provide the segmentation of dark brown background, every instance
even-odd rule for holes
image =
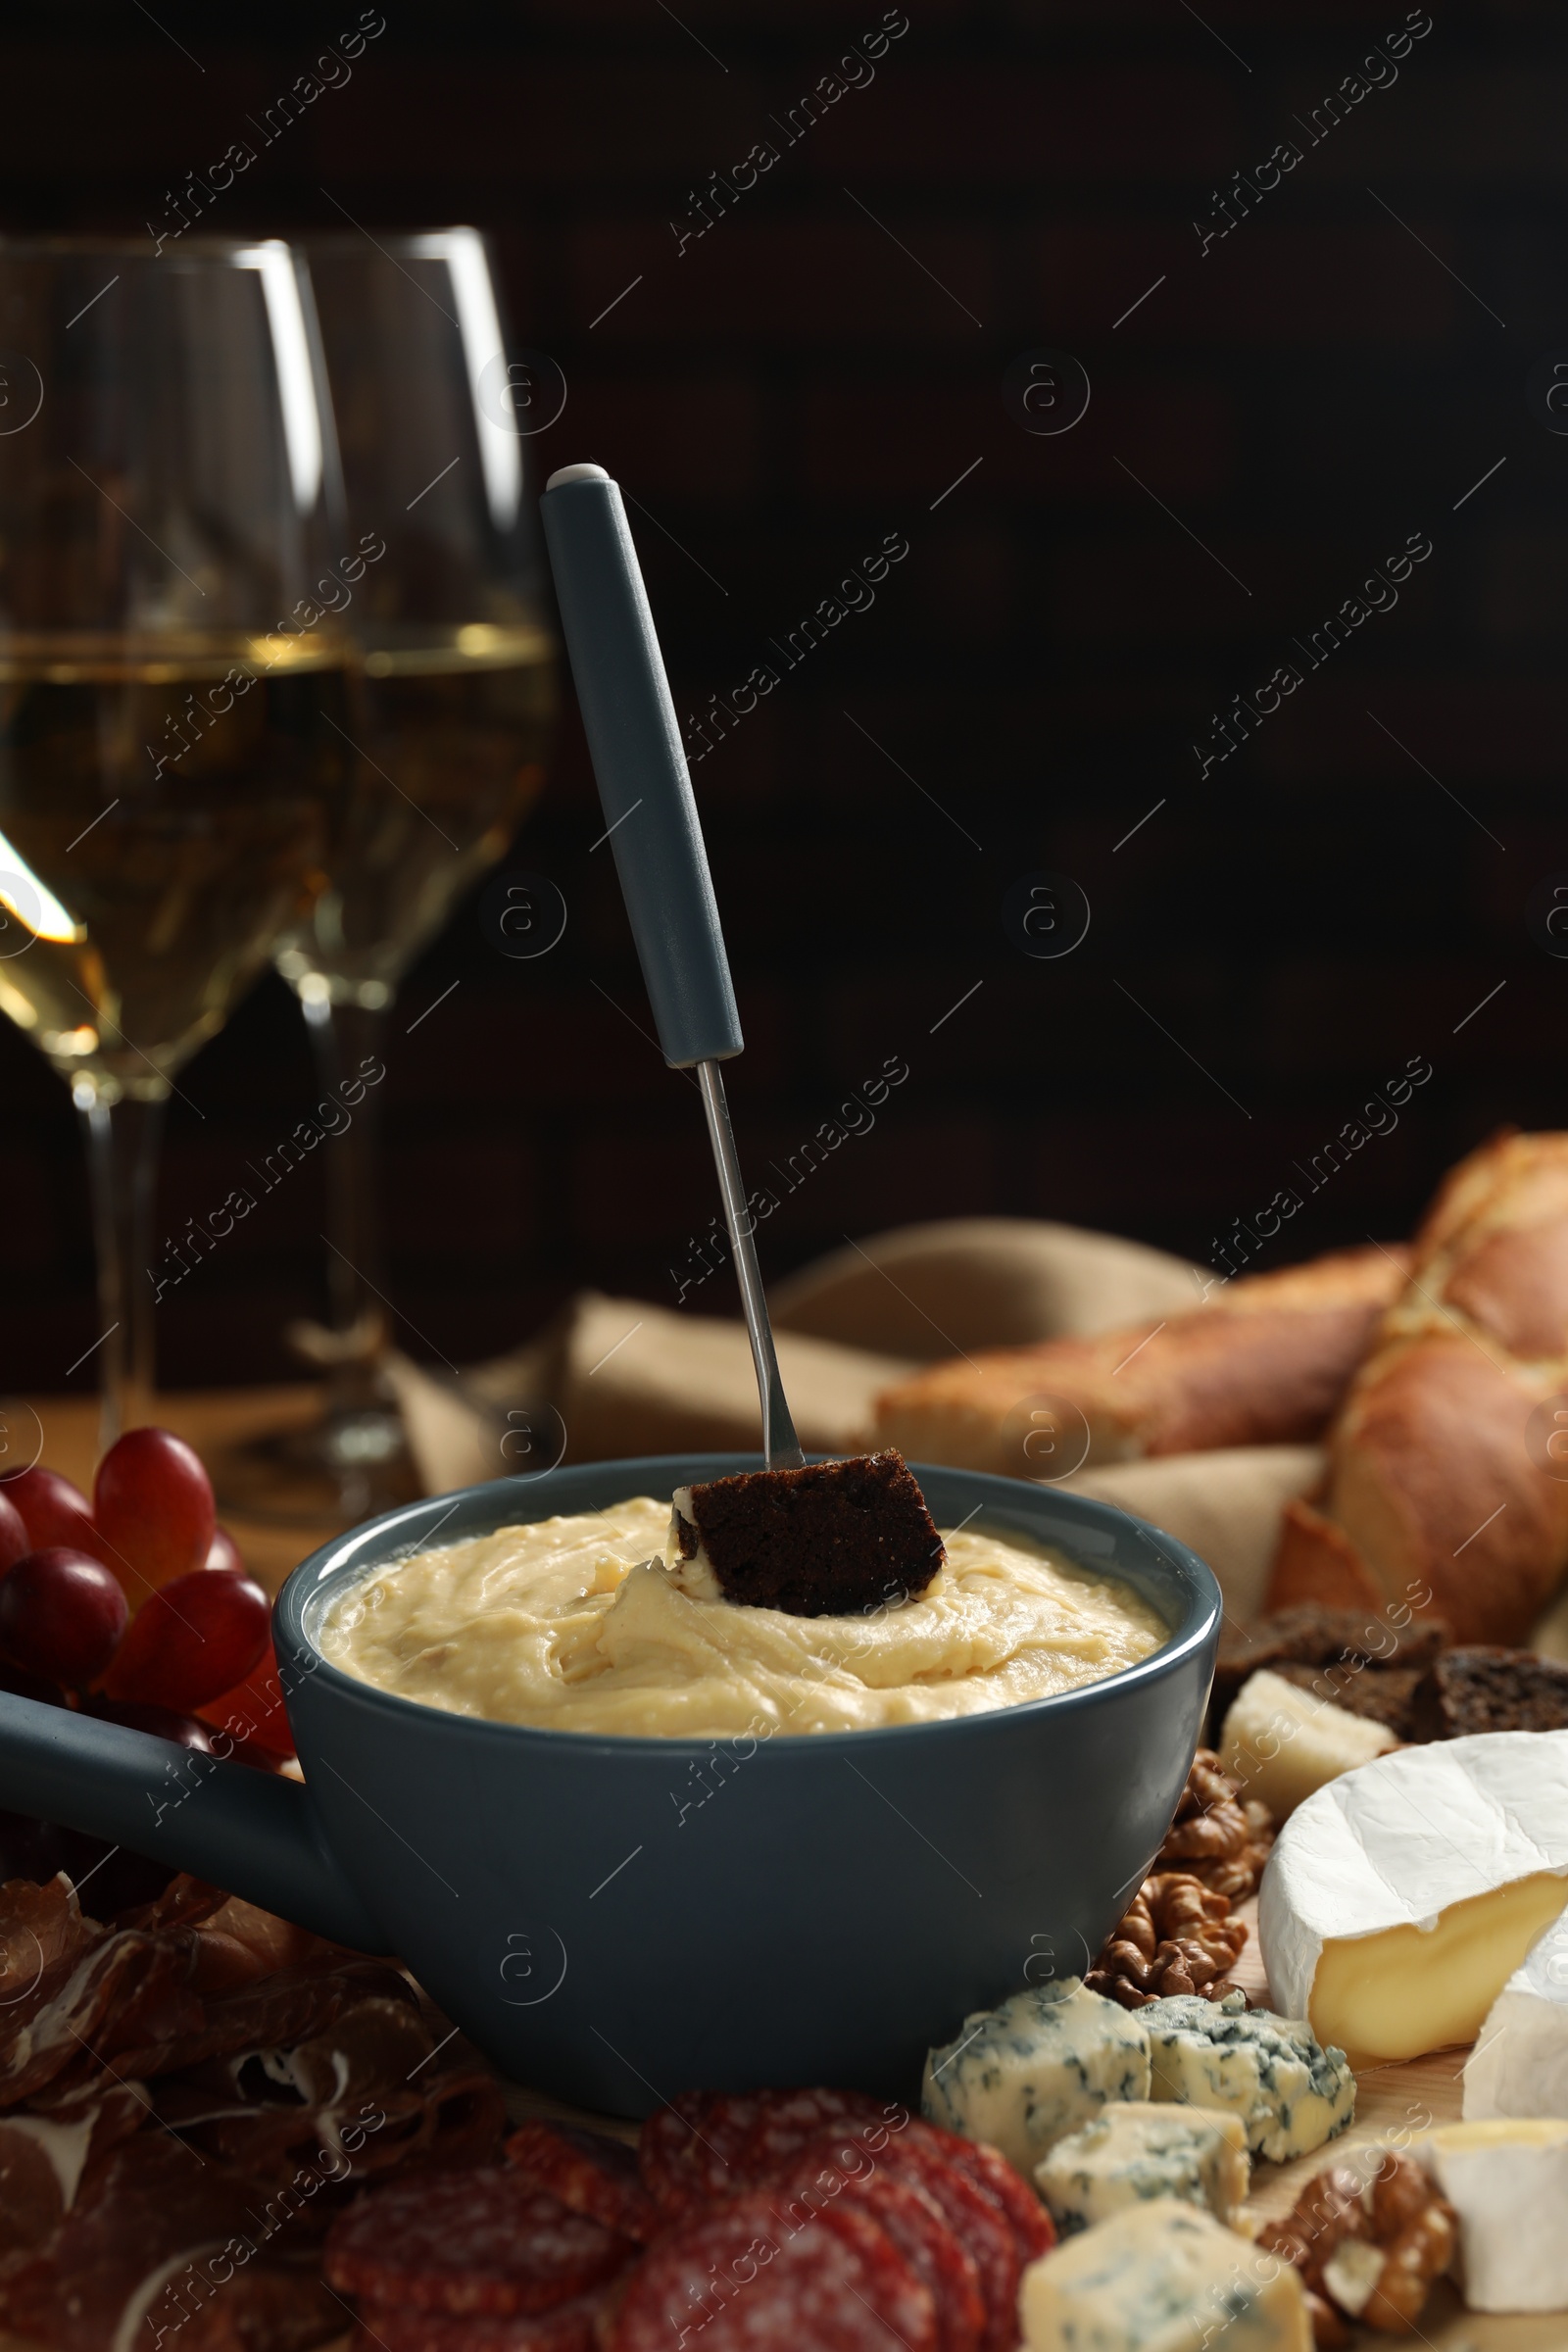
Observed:
[[[1205,259],[1190,223],[1404,21],[1402,8],[1181,5],[908,3],[909,31],[709,235],[678,258],[668,223],[882,17],[880,6],[681,4],[683,26],[652,0],[418,11],[385,0],[388,30],[210,216],[224,230],[334,223],[477,222],[495,232],[517,332],[566,370],[566,416],[536,447],[550,466],[594,457],[625,484],[682,712],[730,686],[888,530],[911,543],[869,613],[850,619],[696,772],[749,1042],[731,1088],[748,1167],[787,1157],[888,1054],[911,1072],[868,1135],[845,1145],[763,1229],[771,1275],[856,1232],[980,1209],[1064,1216],[1197,1252],[1271,1197],[1413,1054],[1435,1070],[1397,1124],[1320,1190],[1260,1262],[1409,1224],[1443,1167],[1500,1120],[1563,1124],[1568,968],[1531,943],[1525,903],[1568,855],[1563,800],[1568,450],[1526,408],[1530,366],[1568,339],[1568,85],[1558,11],[1445,7],[1402,65]],[[462,1361],[508,1345],[582,1282],[675,1301],[669,1271],[715,1206],[695,1097],[637,1032],[649,1022],[570,710],[554,777],[514,861],[556,878],[572,911],[564,945],[540,964],[504,963],[466,907],[408,981],[388,1046],[387,1216],[404,1343]],[[140,227],[359,12],[140,10],[116,4],[9,14],[0,217],[8,226]],[[95,1331],[79,1155],[64,1090],[23,1038],[0,1033],[7,1383],[52,1388]],[[161,1311],[161,1369],[170,1385],[286,1373],[282,1319],[320,1302],[319,1170],[305,1169]],[[214,1202],[309,1106],[310,1070],[293,1000],[270,978],[180,1082],[160,1201],[165,1233]],[[1392,613],[1371,619],[1235,758],[1200,782],[1191,745],[1237,689],[1250,689],[1414,530],[1436,547]],[[1094,906],[1088,940],[1063,961],[1026,960],[1001,928],[1006,889],[1040,866],[1076,877]],[[1034,345],[1074,351],[1094,383],[1088,416],[1059,438],[1025,434],[1002,404],[1006,364]],[[724,1276],[690,1303],[733,1312]]]

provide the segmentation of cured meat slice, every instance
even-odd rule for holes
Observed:
[[[907,2120],[906,2111],[859,2092],[811,2087],[763,2089],[741,2094],[690,2091],[646,2121],[638,2147],[643,2180],[664,2216],[681,2216],[719,2197],[736,2194],[769,2178],[776,2168],[831,2125],[889,2124],[892,2118]]]
[[[323,2271],[328,2284],[340,2291],[426,2311],[495,2315],[533,2314],[561,2305],[612,2277],[633,2257],[632,2243],[504,2168],[487,2168],[395,2180],[367,2191],[333,2223],[325,2240]]]
[[[1021,2263],[1027,2265],[1055,2244],[1054,2227],[1037,2195],[997,2148],[985,2142],[971,2140],[933,2125],[922,2126],[938,2142],[949,2163],[1001,2205],[1017,2241]]]
[[[359,2328],[353,2339],[354,2352],[595,2352],[600,2321],[608,2306],[605,2290],[597,2290],[535,2316],[465,2316],[406,2309],[403,2305],[361,2301]]]
[[[116,2040],[115,2063],[122,2075],[146,2077],[173,2071],[238,2052],[295,2045],[326,2030],[349,2008],[370,1996],[414,2007],[416,1998],[408,1982],[386,1963],[349,1956],[324,1943],[313,1958],[207,1997],[185,2030],[166,2034],[146,2032]],[[189,1964],[195,1966],[195,1936]]]
[[[900,2178],[912,2178],[923,2187],[975,2262],[986,2317],[981,2340],[982,2352],[1010,2352],[1018,2339],[1017,2297],[1021,2269],[1017,2243],[1004,2213],[994,2199],[949,2162],[927,2128],[913,2121],[896,2137],[890,2137],[876,2160]]]
[[[908,2118],[906,2109],[860,2092],[815,2087],[762,2093],[760,2114],[744,2141],[736,2168],[736,2187],[747,2186],[771,2179],[777,2167],[797,2154],[825,2130],[878,2123],[885,2129]]]
[[[843,2206],[814,2214],[794,2228],[766,2191],[756,2191],[726,2200],[659,2238],[633,2271],[612,2333],[612,2352],[667,2352],[679,2342],[698,2341],[707,2352],[937,2352],[937,2324],[933,2299],[882,2230],[863,2212]]]
[[[296,2268],[273,2267],[270,2256],[290,2252],[290,2215],[272,2211],[243,2180],[203,2161],[165,2132],[147,2129],[113,2149],[102,2166],[92,2158],[71,2209],[45,2248],[0,2280],[0,2328],[58,2352],[101,2352],[116,2344],[146,2352],[159,2344],[211,2352],[288,2352],[320,2342],[343,2326],[343,2310],[316,2278]]]
[[[636,2150],[603,2133],[563,2125],[534,2122],[522,2125],[505,2143],[506,2157],[519,2175],[558,2197],[566,2206],[638,2242],[646,2242],[660,2228],[660,2213],[641,2179]]]
[[[851,2169],[852,2150],[840,2139],[825,2137],[810,2144],[782,2168],[769,2189],[776,2207],[791,2214],[823,2209],[841,2200],[864,2208],[879,2225],[930,2293],[937,2313],[939,2352],[977,2352],[987,2318],[976,2266],[927,2192],[913,2178],[900,2179],[866,2154]]]
[[[772,2093],[726,2094],[701,2090],[686,2092],[645,2121],[639,2141],[639,2166],[645,2185],[662,2214],[674,2219],[744,2186],[736,2172],[751,2132]]]
[[[111,2085],[102,2097],[81,2097],[45,2112],[0,2111],[0,2268],[6,2257],[41,2249],[75,2200],[89,2163],[101,2163],[108,2151],[142,2126],[147,2114],[143,2095],[128,2085]]]

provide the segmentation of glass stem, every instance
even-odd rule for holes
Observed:
[[[329,1121],[335,1104],[349,1124],[329,1137],[326,1152],[328,1290],[331,1329],[344,1346],[328,1369],[328,1417],[333,1420],[352,1417],[381,1404],[376,1371],[391,1338],[378,1205],[379,1087],[386,1070],[379,1049],[385,1034],[384,1012],[322,999],[302,1002]]]
[[[77,1103],[85,1128],[102,1336],[98,1344],[101,1391],[100,1450],[107,1450],[125,1430],[150,1424],[155,1418],[155,1310],[161,1283],[154,1265],[153,1216],[164,1102],[126,1097],[112,1105],[97,1096]]]

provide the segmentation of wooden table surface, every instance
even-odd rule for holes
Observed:
[[[1460,2072],[1466,2052],[1458,2050],[1360,2074],[1357,2115],[1348,2132],[1329,2147],[1283,2167],[1260,2162],[1254,2168],[1250,2211],[1261,2220],[1289,2211],[1306,2180],[1328,2163],[1374,2143],[1403,2147],[1416,2132],[1460,2116]],[[318,1408],[319,1392],[303,1386],[173,1394],[159,1399],[159,1422],[185,1438],[207,1461],[263,1428],[309,1422]],[[1568,2315],[1505,2316],[1467,2313],[1446,2283],[1434,2295],[1413,2341],[1438,2352],[1568,2352]],[[43,1430],[42,1461],[89,1491],[96,1458],[97,1400],[39,1396],[30,1401]],[[297,1562],[334,1532],[332,1523],[290,1528],[224,1512],[223,1518],[254,1575],[274,1592]],[[516,2121],[532,2114],[578,2121],[630,2139],[635,2131],[622,2121],[598,2117],[516,2085],[507,2085],[508,2105]],[[1267,1991],[1254,1936],[1234,1975],[1256,1997]],[[1359,2329],[1356,2344],[1387,2347],[1392,2339]],[[10,2351],[0,2332],[0,2352]]]

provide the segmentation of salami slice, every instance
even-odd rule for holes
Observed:
[[[742,2146],[735,2168],[740,2177],[736,2186],[750,2186],[770,2180],[777,2170],[824,2132],[841,2126],[851,2131],[863,2124],[886,2126],[891,2116],[905,2117],[906,2110],[860,2092],[813,2087],[758,2093],[761,2103],[759,2117]]]
[[[639,2141],[639,2164],[643,2180],[662,2215],[677,2219],[743,2186],[735,2169],[769,2093],[740,2094],[689,2091],[646,2121]]]
[[[519,2315],[549,2311],[610,2278],[634,2256],[631,2242],[539,2189],[508,2168],[485,2169],[393,2180],[367,2192],[334,2221],[325,2240],[323,2273],[330,2287],[380,2303],[450,2314]]]
[[[605,2134],[568,2126],[535,2122],[524,2125],[505,2142],[505,2156],[521,2177],[557,2197],[564,2205],[641,2244],[652,2236],[660,2225],[659,2211],[641,2180],[636,2150]]]
[[[912,2178],[923,2187],[975,2262],[986,2317],[981,2338],[981,2352],[1011,2352],[1018,2339],[1017,2297],[1021,2267],[1016,2241],[1003,2210],[989,2194],[950,2163],[925,2126],[912,2121],[905,2131],[889,2138],[877,2161],[900,2178]]]
[[[988,2143],[971,2140],[929,2124],[923,2128],[937,2139],[950,2164],[995,2199],[1004,2212],[1017,2243],[1021,2262],[1026,2266],[1055,2244],[1054,2227],[1035,2192],[996,2147]]]
[[[841,2200],[864,2209],[877,2222],[932,2296],[937,2315],[939,2352],[977,2352],[987,2317],[976,2266],[925,2189],[912,2177],[900,2179],[865,2153],[854,2164],[842,2138],[823,2137],[813,2142],[787,2164],[770,2186],[776,2205],[792,2213],[825,2209]]]
[[[598,2321],[608,2302],[602,2288],[538,2315],[460,2316],[444,2312],[410,2309],[400,2304],[361,2301],[359,2329],[352,2340],[354,2352],[595,2352]]]
[[[906,2120],[906,2111],[862,2093],[813,2087],[765,2089],[742,2094],[688,2092],[647,2120],[638,2147],[642,2177],[662,2215],[683,2215],[719,2197],[739,2193],[771,2178],[775,2170],[829,2126],[887,2125],[890,2119]]]
[[[727,2200],[657,2240],[633,2273],[611,2338],[615,2352],[669,2352],[673,2344],[698,2341],[706,2352],[937,2352],[934,2300],[869,2214],[846,2206],[814,2214],[793,2229],[764,2190]]]

